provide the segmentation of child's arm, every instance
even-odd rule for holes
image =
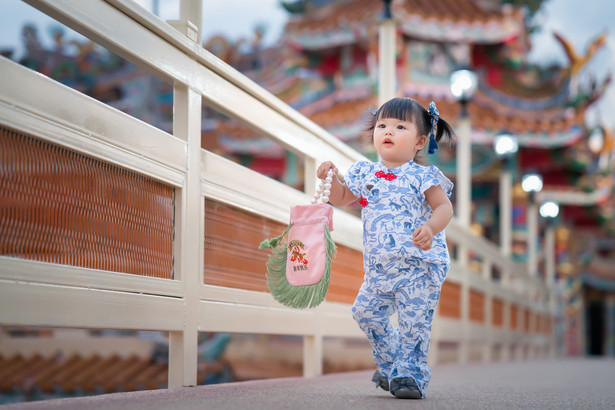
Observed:
[[[336,206],[342,206],[350,204],[358,199],[354,195],[347,186],[342,183],[337,177],[338,170],[332,162],[326,161],[319,166],[317,170],[317,177],[321,179],[325,179],[330,168],[333,170],[333,178],[331,184],[329,199],[329,203]]]
[[[412,236],[415,246],[423,250],[429,250],[433,242],[433,236],[442,231],[448,224],[452,218],[453,214],[453,210],[451,202],[440,185],[430,187],[425,192],[425,197],[432,209],[433,213],[429,220],[422,226],[416,229]]]

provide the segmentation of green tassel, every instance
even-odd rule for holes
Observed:
[[[322,280],[318,284],[303,286],[294,286],[289,283],[286,277],[287,249],[287,243],[284,239],[281,243],[278,243],[291,227],[287,228],[283,235],[274,239],[278,240],[269,258],[267,265],[267,280],[268,286],[274,299],[286,306],[300,309],[317,307],[324,300],[329,286],[331,265],[336,252],[336,246],[327,225],[324,227],[326,253],[325,268]],[[263,241],[263,243],[270,245],[272,241]]]
[[[258,249],[275,248],[277,247],[279,243],[288,232],[292,226],[294,224],[289,224],[285,230],[282,235],[269,239],[265,239],[265,240],[261,242]]]

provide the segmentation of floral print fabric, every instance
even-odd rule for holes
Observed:
[[[362,161],[353,165],[345,175],[344,183],[356,197],[361,198],[363,227],[364,267],[365,273],[364,282],[353,306],[353,316],[371,343],[374,357],[381,373],[390,379],[398,377],[412,377],[424,395],[431,373],[427,364],[427,357],[433,313],[439,299],[441,286],[450,268],[450,260],[444,231],[434,235],[432,248],[424,252],[413,245],[412,236],[413,231],[428,221],[433,212],[423,194],[429,187],[440,185],[448,197],[452,193],[453,184],[434,166],[425,167],[411,161],[393,169],[388,169],[384,164]],[[391,323],[390,316],[398,312],[399,329],[395,329]]]
[[[395,285],[401,285],[399,276],[383,276],[383,272],[387,271],[390,267],[407,259],[418,259],[435,265],[431,274],[438,280],[443,281],[450,267],[450,260],[444,230],[434,236],[432,248],[426,251],[419,249],[413,245],[412,232],[431,218],[432,210],[425,199],[424,192],[430,187],[440,185],[449,197],[454,185],[434,166],[424,167],[412,161],[393,169],[388,169],[381,163],[372,163],[365,160],[353,165],[346,174],[344,182],[353,194],[361,200],[363,207],[362,213],[365,280],[373,287],[387,291],[393,289]],[[389,173],[394,174],[396,178],[378,177]]]

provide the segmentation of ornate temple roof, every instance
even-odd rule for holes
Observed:
[[[529,48],[526,29],[522,11],[509,6],[499,7],[499,1],[479,0],[401,0],[392,2],[393,14],[400,32],[410,43],[425,44],[443,43],[452,44],[466,43],[472,46],[466,52],[480,79],[479,89],[469,106],[473,129],[472,138],[474,144],[491,145],[495,135],[505,130],[518,136],[521,146],[548,148],[571,146],[585,137],[584,118],[587,107],[600,97],[610,79],[600,84],[594,82],[582,89],[577,85],[575,76],[579,70],[604,43],[604,34],[594,40],[585,53],[577,53],[561,34],[555,34],[570,59],[570,66],[542,68],[529,65],[524,61]],[[313,1],[305,0],[302,12],[287,23],[284,37],[289,46],[301,54],[326,54],[336,47],[352,45],[369,53],[377,52],[373,47],[383,6],[382,2],[370,0],[341,0]],[[425,101],[436,100],[450,119],[457,118],[459,110],[451,95],[445,78],[435,78],[428,71],[418,72],[410,66],[412,73],[401,75],[397,94]],[[322,111],[298,109],[345,141],[351,140],[349,134],[356,131],[355,122],[361,118],[361,110],[354,112],[348,109],[352,102],[334,105],[318,104]],[[398,50],[398,65],[415,65],[421,53],[431,53],[422,48],[417,55],[409,56]],[[364,103],[368,98],[361,96],[356,99],[356,106]],[[321,64],[331,64],[329,60]]]
[[[469,0],[444,0],[440,1],[420,0],[393,1],[392,9],[400,31],[406,36],[433,41],[484,43],[499,43],[515,37],[524,32],[523,16],[520,10],[514,11],[511,7],[501,8],[486,7],[484,2]],[[305,12],[298,18],[291,19],[287,24],[285,30],[285,37],[290,44],[304,50],[317,50],[335,47],[367,41],[375,35],[376,24],[380,18],[383,7],[382,2],[371,0],[337,0],[320,7],[305,7]]]
[[[408,0],[393,3],[393,11],[400,22],[400,31],[407,36],[437,41],[453,41],[479,43],[498,43],[506,41],[519,35],[525,31],[521,10],[515,10],[510,7],[501,8],[488,8],[476,1],[468,0],[445,0],[441,1],[419,0]]]

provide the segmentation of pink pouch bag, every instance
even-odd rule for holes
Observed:
[[[332,222],[333,208],[326,204],[311,204],[291,207],[290,216],[291,227],[288,234],[286,277],[291,286],[302,286],[318,284],[323,278],[327,257],[325,238],[325,225],[329,231],[333,230]]]
[[[267,263],[267,283],[270,291],[275,300],[287,306],[295,308],[314,308],[324,300],[329,284],[331,265],[337,248],[331,237],[333,208],[327,204],[311,204],[291,207],[290,218],[290,223],[282,235],[262,242],[258,249],[273,248]],[[288,233],[288,240],[283,239]]]

